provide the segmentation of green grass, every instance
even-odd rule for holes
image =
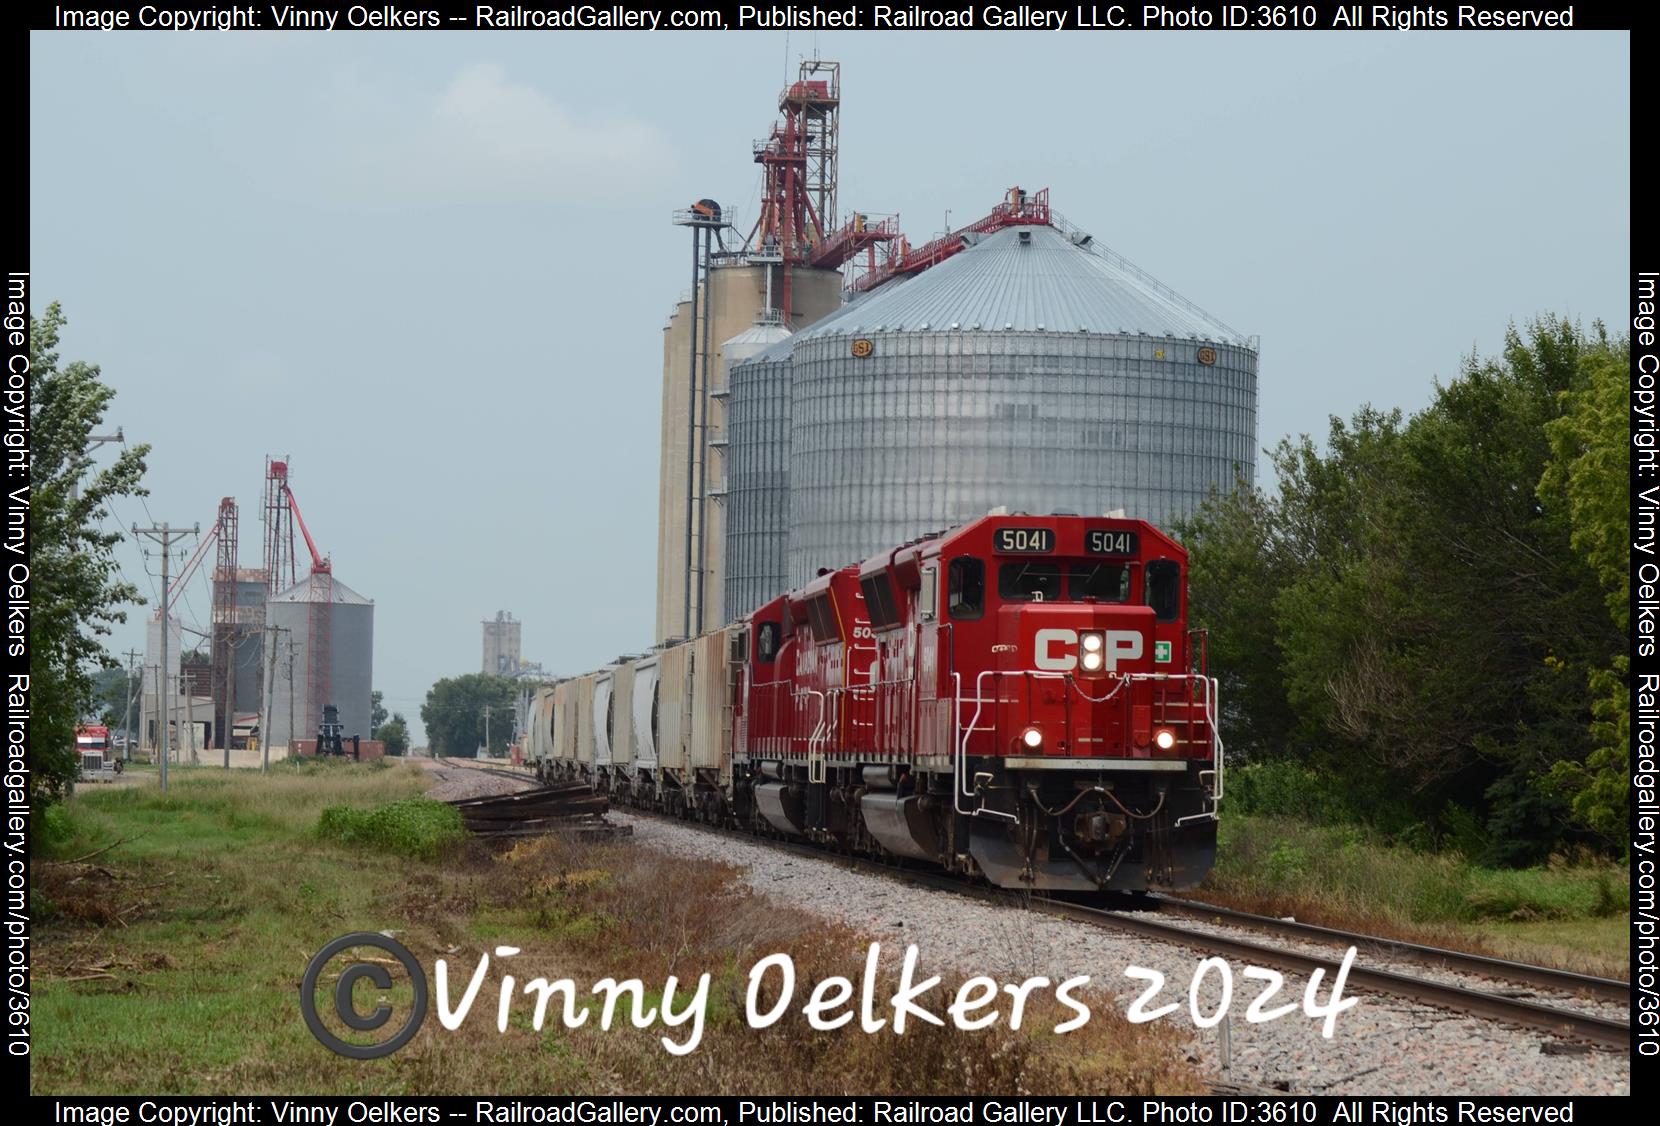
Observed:
[[[317,1052],[296,1020],[295,988],[308,957],[327,940],[352,930],[381,930],[398,914],[391,902],[411,885],[403,856],[320,841],[316,829],[320,809],[329,803],[368,807],[413,796],[431,783],[418,767],[331,766],[327,771],[275,770],[267,777],[197,768],[171,770],[168,794],[153,786],[85,787],[57,822],[40,858],[60,863],[36,865],[33,905],[42,926],[37,935],[31,1085],[40,1092],[211,1091],[261,1086],[232,1078],[304,1056],[319,1076],[319,1090],[373,1091],[377,1079]],[[66,863],[112,843],[116,846],[81,863]]]
[[[1534,869],[1492,869],[1473,865],[1456,853],[1429,853],[1385,842],[1381,835],[1363,828],[1314,825],[1291,817],[1223,816],[1217,867],[1204,889],[1215,901],[1326,924],[1448,944],[1481,947],[1597,973],[1623,973],[1625,944],[1612,941],[1629,923],[1629,870],[1607,863],[1554,863]]]

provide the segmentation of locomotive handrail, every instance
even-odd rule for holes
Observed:
[[[809,782],[824,780],[814,778],[813,760],[821,733],[824,731],[826,718],[826,694],[814,688],[804,688],[792,695],[798,696],[813,696],[819,699],[819,720],[809,737],[807,750]]]
[[[974,810],[965,810],[961,807],[960,796],[974,796],[974,792],[965,788],[967,777],[967,744],[976,727],[984,704],[983,682],[985,675],[998,673],[1004,670],[981,670],[976,681],[976,710],[962,738],[954,769],[959,778],[954,784],[954,808],[956,812],[970,816],[991,815],[1018,822],[1018,815],[987,809],[982,805]],[[955,721],[960,727],[961,717],[960,675],[953,671],[953,676],[957,678],[959,707],[954,716]]]
[[[1209,811],[1178,818],[1173,827],[1178,827],[1190,821],[1217,818],[1224,791],[1224,746],[1217,729],[1217,717],[1219,713],[1219,679],[1211,677],[1199,677],[1206,685],[1204,706],[1213,748],[1213,769],[1200,772],[1201,779],[1205,774],[1210,774],[1213,780]]]

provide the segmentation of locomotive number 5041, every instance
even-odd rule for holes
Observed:
[[[1004,527],[996,530],[994,543],[996,551],[1000,553],[1031,553],[1046,554],[1054,551],[1055,535],[1053,529],[1032,527]]]
[[[1086,549],[1090,554],[1099,555],[1134,557],[1139,551],[1138,535],[1132,531],[1095,529],[1086,532]]]

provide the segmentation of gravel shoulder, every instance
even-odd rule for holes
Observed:
[[[1231,1061],[1223,1070],[1219,1029],[1198,1029],[1189,1012],[1189,992],[1203,955],[1197,951],[903,883],[883,876],[849,870],[833,861],[801,857],[684,825],[613,809],[609,817],[632,826],[639,846],[734,864],[752,890],[782,905],[803,909],[899,946],[915,943],[927,972],[951,969],[1010,982],[1041,975],[1056,981],[1083,975],[1111,994],[1122,1012],[1149,986],[1124,974],[1132,965],[1164,974],[1165,984],[1148,1008],[1179,1002],[1177,1010],[1162,1018],[1193,1032],[1189,1050],[1199,1064],[1225,1083],[1311,1094],[1358,1095],[1530,1095],[1629,1094],[1630,1060],[1610,1051],[1588,1050],[1533,1031],[1505,1026],[1390,997],[1345,988],[1359,1003],[1337,1015],[1330,1040],[1322,1036],[1322,1022],[1297,1010],[1270,1022],[1250,1023],[1244,1010],[1262,989],[1261,982],[1244,976],[1245,965],[1232,962]],[[1223,975],[1213,967],[1194,990],[1201,1015],[1216,1013],[1223,995]],[[1302,1000],[1307,981],[1292,976],[1267,1008]],[[1320,1001],[1329,1000],[1329,980],[1319,990]]]

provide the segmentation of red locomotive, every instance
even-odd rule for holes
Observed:
[[[1214,680],[1205,675],[1202,634],[1187,627],[1185,550],[1153,526],[1127,518],[992,515],[821,576],[717,632],[542,690],[532,715],[531,756],[543,776],[582,777],[632,803],[869,854],[910,858],[1011,888],[1083,891],[1192,887],[1213,865],[1222,764]]]

